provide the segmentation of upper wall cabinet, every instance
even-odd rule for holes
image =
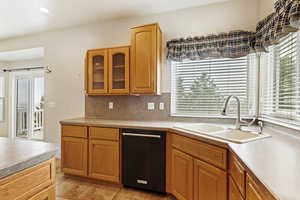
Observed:
[[[124,47],[120,47],[107,49],[90,50],[87,52],[86,81],[86,91],[88,95],[98,95],[121,94],[129,94],[129,53],[130,49],[129,45]]]
[[[131,39],[131,55],[130,78],[130,93],[135,94],[160,94],[161,65],[162,41],[162,34],[160,28],[158,24],[151,24],[138,27],[132,28]]]

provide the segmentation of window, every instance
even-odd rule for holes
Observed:
[[[172,115],[187,116],[220,116],[226,98],[230,95],[235,95],[239,97],[241,101],[241,105],[242,115],[250,117],[256,114],[256,96],[257,72],[256,55],[248,55],[250,56],[233,59],[211,59],[196,61],[172,62],[172,88],[171,97],[172,101],[171,105]],[[233,100],[229,106],[228,113],[232,114],[236,113],[235,101]]]
[[[0,74],[0,122],[3,121],[4,121],[5,104],[5,78],[4,76]]]
[[[263,63],[261,69],[261,82],[262,86],[261,95],[261,105],[260,103],[262,117],[275,119],[294,124],[300,121],[300,86],[299,49],[299,33],[292,33],[282,39],[278,45],[275,45],[270,48],[270,53],[263,56]]]

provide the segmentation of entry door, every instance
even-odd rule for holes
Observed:
[[[21,137],[31,139],[43,140],[44,136],[43,135],[44,113],[44,78],[42,74],[33,74],[35,75],[29,74],[31,75],[20,75],[16,76],[15,83],[15,100],[16,104],[15,109],[15,137]]]

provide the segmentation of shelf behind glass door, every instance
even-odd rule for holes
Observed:
[[[93,88],[96,89],[104,89],[104,56],[100,55],[93,57]]]
[[[125,73],[125,54],[121,53],[117,53],[119,54],[114,54],[112,60],[113,61],[112,66],[112,89],[125,89],[125,78],[126,80]]]

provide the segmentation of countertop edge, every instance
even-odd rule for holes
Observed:
[[[0,179],[7,177],[21,171],[29,168],[34,167],[34,166],[51,159],[51,158],[55,157],[56,154],[58,150],[56,149],[57,150],[50,151],[39,155],[29,159],[5,168],[1,169],[0,172]]]

